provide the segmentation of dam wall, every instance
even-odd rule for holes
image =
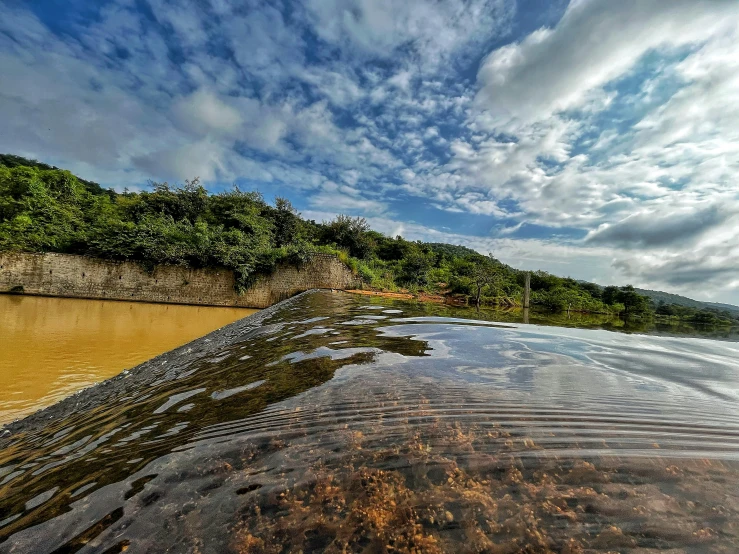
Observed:
[[[286,264],[278,266],[272,274],[259,276],[251,288],[241,294],[236,293],[233,271],[225,268],[197,269],[167,265],[157,266],[150,272],[137,262],[107,260],[83,256],[51,253],[40,254],[9,252],[0,252],[0,293],[16,293],[60,297],[116,300],[254,308],[265,308],[300,292],[312,289],[341,289],[352,288],[358,280],[344,264],[334,256],[326,254],[313,254],[311,259],[298,267]]]

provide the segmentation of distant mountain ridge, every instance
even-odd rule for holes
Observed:
[[[739,306],[724,303],[706,302],[696,300],[683,296],[665,292],[636,288],[635,290],[640,294],[648,297],[658,304],[662,301],[667,304],[676,304],[682,306],[699,309],[712,309],[725,310],[739,314]]]

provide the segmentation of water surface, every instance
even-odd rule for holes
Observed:
[[[739,344],[731,342],[480,321],[472,312],[323,292],[308,294],[229,327],[13,427],[0,444],[0,552],[470,552],[739,552]]]
[[[252,313],[257,310],[205,307],[7,295],[0,295],[0,424],[7,422],[52,404],[81,389],[107,378]]]

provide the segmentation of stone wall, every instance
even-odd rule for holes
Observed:
[[[190,269],[177,266],[157,266],[152,274],[135,262],[118,262],[80,256],[53,253],[39,254],[0,252],[0,292],[21,292],[25,294],[78,298],[105,299],[183,304],[264,308],[303,291],[316,288],[346,289],[355,286],[356,280],[349,269],[334,256],[316,253],[311,260],[299,267],[288,265],[280,266],[272,275],[259,277],[256,283],[242,295],[235,293],[233,272],[227,269]]]

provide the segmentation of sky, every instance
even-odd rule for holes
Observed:
[[[233,187],[261,191],[268,200],[285,195],[308,219],[329,220],[339,213],[365,217],[376,231],[409,239],[467,245],[513,266],[598,282],[663,290],[705,300],[739,303],[739,4],[734,0],[269,0],[0,0],[0,152],[22,155],[62,167],[117,190],[144,188],[149,180],[179,182],[196,177],[213,193]]]

